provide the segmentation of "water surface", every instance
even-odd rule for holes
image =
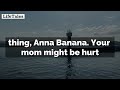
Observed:
[[[120,79],[120,52],[116,52],[115,55],[115,57],[97,57],[99,58],[93,57],[89,58],[85,57],[79,58],[81,57],[72,57],[70,62],[69,60],[68,62],[68,58],[63,57],[59,58],[45,57],[38,57],[16,58],[6,58],[4,54],[5,54],[5,52],[4,48],[0,48],[0,79]]]

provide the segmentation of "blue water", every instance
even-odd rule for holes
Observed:
[[[6,58],[4,54],[5,54],[5,52],[4,48],[0,48],[0,79],[120,79],[120,52],[116,52],[115,55],[115,57],[111,57],[107,58],[107,57],[102,58],[104,57],[94,58],[96,57],[90,58],[85,57],[83,58],[77,57],[72,58],[71,62],[68,63],[68,61],[66,57],[62,58],[38,57],[32,58],[34,57],[24,58]]]

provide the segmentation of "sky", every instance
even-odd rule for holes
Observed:
[[[26,14],[26,19],[24,20],[4,20],[0,19],[0,40],[4,40],[6,36],[7,37],[17,36],[21,37],[23,36],[34,37],[56,37],[58,36],[63,37],[65,36],[68,29],[72,29],[71,30],[73,34],[73,38],[74,36],[81,37],[99,37],[110,36],[115,37],[115,40],[120,41],[120,11],[0,11],[0,14],[11,13],[15,13],[13,14],[19,13]]]

